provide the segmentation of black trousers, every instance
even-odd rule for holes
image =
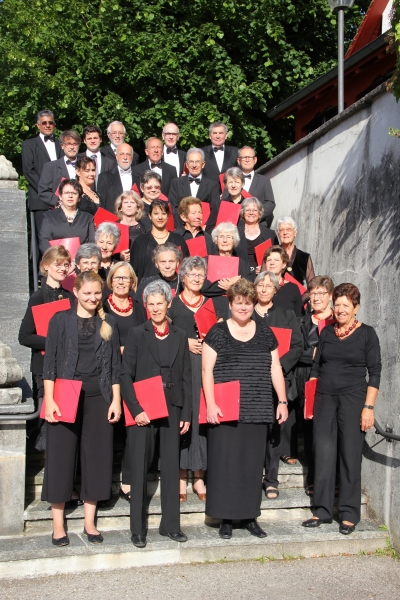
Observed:
[[[264,466],[265,468],[264,478],[263,482],[266,487],[278,488],[279,482],[278,480],[279,464],[281,453],[281,442],[282,426],[275,421],[274,423],[268,425],[267,441],[266,445],[265,462]]]
[[[159,435],[160,451],[161,505],[162,516],[159,530],[165,533],[177,533],[180,529],[179,473],[180,435],[180,424],[181,408],[172,405],[168,400],[169,391],[165,389],[167,400],[169,417],[156,420],[144,427],[134,426],[128,427],[128,440],[126,451],[129,451],[131,495],[130,506],[130,526],[132,535],[146,535],[147,527],[146,513],[147,509],[147,475],[150,469],[156,446],[156,440]]]
[[[330,519],[333,515],[335,488],[337,453],[339,462],[339,487],[338,510],[340,521],[348,521],[356,525],[360,520],[361,492],[361,470],[362,452],[365,435],[360,426],[360,416],[366,397],[366,388],[344,395],[328,395],[317,392],[314,409],[314,455],[315,469],[313,502],[314,506],[314,515],[322,519]]]
[[[65,423],[61,422],[54,424],[47,423],[45,468],[42,499],[51,503],[62,503],[70,500],[73,488],[75,469],[75,459],[78,441],[80,441],[81,487],[80,496],[82,500],[99,501],[109,499],[112,481],[113,439],[113,425],[108,422],[107,417],[109,406],[101,395],[86,398],[83,392],[80,397],[76,421],[72,423]]]

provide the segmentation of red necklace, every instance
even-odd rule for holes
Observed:
[[[333,312],[331,311],[330,315],[326,317],[318,317],[313,311],[312,316],[312,317],[318,321],[332,319],[333,317]]]
[[[182,291],[182,293],[179,296],[182,301],[187,307],[192,308],[199,308],[202,304],[204,300],[204,298],[201,294],[198,300],[193,304],[190,304],[185,298]]]
[[[128,300],[129,304],[128,308],[124,309],[119,308],[115,303],[112,298],[112,294],[110,294],[108,298],[108,300],[112,308],[117,312],[122,314],[127,313],[131,311],[133,307],[133,302],[132,298],[128,295]]]
[[[166,337],[169,333],[169,329],[168,322],[167,320],[164,331],[161,331],[153,324],[154,331],[156,336],[161,338]]]
[[[336,322],[334,326],[335,335],[340,338],[343,338],[349,335],[351,331],[353,331],[356,327],[358,323],[358,321],[355,317],[353,325],[348,328],[344,333],[339,333],[338,329],[338,325]]]

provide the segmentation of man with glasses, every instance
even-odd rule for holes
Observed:
[[[54,136],[55,125],[56,127],[54,112],[47,110],[42,110],[37,113],[36,120],[36,126],[39,132],[37,136],[26,140],[22,144],[22,166],[23,172],[28,182],[28,207],[34,214],[37,235],[40,228],[43,217],[43,212],[48,210],[48,205],[39,199],[38,189],[40,177],[42,173],[44,165],[52,161],[55,161],[63,156],[63,152],[59,141]]]
[[[161,193],[168,197],[172,180],[177,178],[177,173],[176,168],[163,161],[163,144],[157,137],[151,137],[146,140],[145,147],[146,160],[133,168],[132,173],[133,183],[136,183],[138,190],[140,190],[141,177],[146,171],[151,170],[159,174],[162,179]]]
[[[112,170],[101,173],[98,179],[97,191],[101,199],[102,206],[107,210],[113,213],[115,212],[115,202],[118,196],[125,191],[131,190],[133,183],[132,164],[134,152],[132,147],[126,143],[122,143],[117,148],[115,157],[116,163]]]
[[[209,137],[211,141],[211,145],[202,148],[205,154],[205,163],[204,175],[209,179],[218,183],[220,175],[226,172],[228,168],[236,166],[238,151],[237,147],[229,146],[225,144],[227,138],[229,133],[227,126],[223,123],[219,122],[213,122],[209,128]]]
[[[237,161],[245,177],[244,189],[263,204],[264,210],[264,214],[262,220],[266,223],[269,228],[273,219],[273,213],[275,206],[275,202],[271,184],[269,178],[254,171],[257,161],[257,157],[254,149],[248,146],[243,146],[239,151]],[[222,199],[224,199],[225,190]]]
[[[39,199],[48,207],[54,207],[58,205],[59,197],[57,191],[60,184],[63,179],[75,179],[77,175],[75,171],[77,156],[81,142],[80,136],[74,130],[65,130],[60,137],[61,148],[64,153],[63,157],[45,164],[39,182],[38,189]]]
[[[107,134],[110,141],[110,144],[100,150],[102,155],[116,162],[116,153],[117,149],[120,144],[124,143],[126,134],[126,129],[122,122],[118,121],[113,121],[108,125],[107,130]],[[133,151],[132,166],[138,165],[139,160],[139,155]]]
[[[162,138],[164,142],[163,157],[164,162],[176,168],[178,178],[183,174],[186,158],[186,152],[177,148],[177,143],[180,137],[180,132],[178,126],[173,123],[168,123],[163,127]]]
[[[171,183],[169,199],[173,209],[174,219],[176,227],[180,227],[185,224],[181,219],[178,210],[179,205],[183,198],[191,196],[209,204],[211,208],[219,204],[219,184],[207,178],[203,173],[205,166],[205,155],[203,150],[198,148],[190,148],[187,153],[186,158],[186,166],[188,170],[188,175],[174,179]]]

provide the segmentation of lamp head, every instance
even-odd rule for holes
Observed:
[[[346,10],[350,8],[351,8],[354,3],[355,0],[327,0],[330,7],[333,11]]]

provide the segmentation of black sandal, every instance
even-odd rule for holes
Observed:
[[[288,456],[284,455],[286,456],[281,456],[280,458],[284,463],[292,466],[296,464],[298,462],[296,458],[289,456]],[[290,462],[290,461],[294,461],[295,462]]]
[[[312,498],[314,490],[312,489],[314,488],[313,484],[309,484],[305,490],[305,494],[310,497],[311,496]]]
[[[269,488],[265,488],[265,492],[266,498],[270,500],[274,500],[278,499],[279,495],[279,491],[277,488],[273,488],[271,487]]]

